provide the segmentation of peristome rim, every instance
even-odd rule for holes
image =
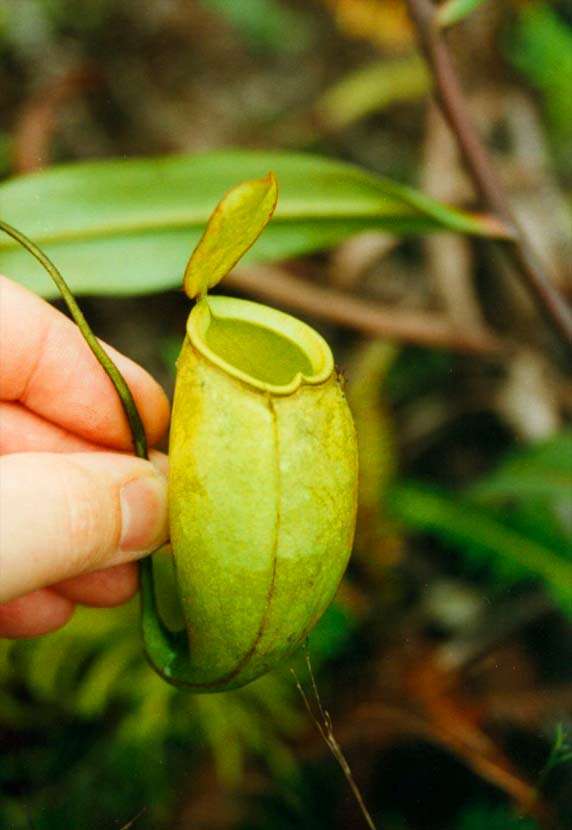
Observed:
[[[217,295],[205,297],[195,305],[187,321],[187,334],[193,346],[211,362],[232,376],[259,390],[282,396],[289,395],[298,390],[303,384],[316,385],[323,383],[329,378],[334,370],[334,363],[332,354],[328,344],[312,327],[290,315],[260,303],[226,296]],[[296,373],[290,383],[283,385],[274,385],[255,378],[244,372],[222,358],[207,345],[205,336],[211,321],[212,317],[231,319],[248,322],[267,329],[289,340],[304,353],[314,371],[310,376],[300,372]]]

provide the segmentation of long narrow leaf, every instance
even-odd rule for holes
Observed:
[[[414,484],[407,484],[392,488],[390,502],[393,513],[409,527],[434,534],[461,547],[467,552],[475,553],[497,571],[511,570],[514,578],[540,578],[566,611],[572,614],[572,562],[565,556],[565,552],[556,550],[532,539],[517,529],[506,525],[492,513],[465,500]]]
[[[247,256],[247,260],[278,260],[333,246],[354,233],[367,230],[389,230],[397,234],[428,233],[446,228],[457,232],[487,236],[503,234],[488,217],[479,217],[446,206],[418,192],[350,165],[310,155],[275,152],[228,150],[201,155],[76,163],[9,180],[0,186],[0,216],[35,240],[57,264],[77,294],[134,294],[179,287],[187,258],[200,237],[210,213],[225,192],[240,181],[274,171],[280,185],[280,203],[271,225]],[[49,296],[52,290],[38,267],[7,238],[0,238],[0,270],[38,292]]]
[[[520,452],[508,458],[492,473],[470,490],[471,499],[484,502],[538,498],[547,499],[572,505],[572,432],[565,431],[547,441]]]

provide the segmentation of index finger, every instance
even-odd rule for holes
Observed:
[[[64,315],[29,291],[0,275],[0,399],[20,402],[43,417],[94,443],[126,451],[132,446],[130,429],[124,412],[112,383],[83,339],[76,325]],[[149,443],[153,445],[162,437],[168,425],[169,403],[159,384],[141,367],[106,344],[102,344],[126,379],[143,420]]]

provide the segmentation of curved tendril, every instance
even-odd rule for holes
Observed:
[[[144,427],[136,405],[130,390],[120,371],[101,345],[92,331],[76,301],[74,296],[60,272],[43,251],[34,243],[22,233],[0,219],[0,228],[26,249],[43,267],[48,273],[57,287],[73,319],[89,347],[112,382],[117,393],[128,420],[133,442],[135,454],[141,458],[148,459],[148,448]]]
[[[16,241],[34,257],[47,272],[57,287],[73,319],[90,349],[112,382],[126,415],[131,433],[135,455],[148,460],[148,444],[142,420],[129,387],[119,369],[100,344],[86,320],[73,294],[59,270],[43,251],[25,235],[4,221],[0,220],[0,229]],[[182,659],[185,645],[180,638],[174,638],[162,621],[157,608],[151,556],[147,556],[139,562],[141,601],[141,621],[144,646],[146,654],[153,668],[164,678],[172,683],[170,667]]]

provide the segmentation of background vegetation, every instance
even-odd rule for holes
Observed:
[[[571,826],[572,592],[572,386],[558,342],[472,215],[455,213],[393,184],[399,182],[440,200],[474,211],[476,202],[453,141],[430,99],[430,82],[402,0],[85,0],[5,0],[0,9],[0,203],[1,215],[44,244],[83,298],[82,305],[97,334],[143,363],[169,390],[188,307],[179,289],[182,266],[202,223],[226,186],[278,167],[283,212],[264,248],[232,276],[227,289],[295,311],[326,333],[344,374],[358,428],[362,465],[359,522],[354,558],[336,601],[310,639],[309,649],[325,706],[375,821],[384,830],[521,830]],[[38,640],[0,644],[0,827],[5,828],[174,828],[252,830],[365,826],[344,779],[305,709],[288,666],[245,689],[223,695],[190,696],[161,683],[142,659],[135,602],[122,610],[80,612],[62,632]],[[471,108],[521,220],[552,271],[562,295],[572,296],[570,209],[572,190],[572,6],[569,1],[469,4],[480,7],[451,31],[449,41]],[[165,161],[145,161],[142,176],[155,187],[138,189],[125,157],[181,154],[186,191],[166,182]],[[2,271],[46,294],[47,282],[1,240]],[[98,167],[23,175],[65,162],[114,158],[103,188]],[[319,153],[326,167],[288,156],[277,159],[226,152],[230,149]],[[294,665],[303,686],[309,686],[303,655]],[[178,227],[160,223],[176,207]],[[327,159],[359,167],[332,169]],[[129,243],[140,259],[121,256]],[[218,150],[199,162],[187,156]]]

